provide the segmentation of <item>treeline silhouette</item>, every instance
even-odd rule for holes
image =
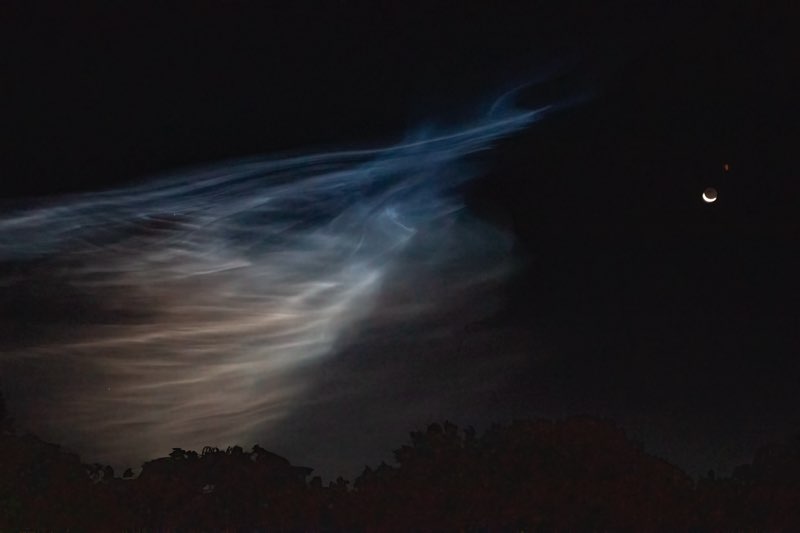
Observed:
[[[129,470],[117,477],[110,466],[82,463],[78,456],[34,436],[18,434],[0,399],[0,531],[240,531],[245,532],[288,531],[544,531],[567,530],[618,531],[727,531],[737,529],[787,531],[800,529],[800,439],[759,449],[752,464],[739,466],[731,477],[721,479],[711,474],[696,481],[674,466],[646,453],[610,421],[578,416],[559,421],[533,420],[493,426],[480,435],[447,422],[411,434],[410,442],[393,452],[397,463],[368,467],[351,483],[341,478],[324,485],[311,469],[292,465],[289,461],[256,445],[249,451],[237,446],[222,450],[208,446],[199,452],[176,448],[169,456],[146,462],[137,477]]]

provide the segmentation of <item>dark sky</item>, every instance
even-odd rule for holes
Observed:
[[[695,473],[710,468],[724,470],[749,459],[756,444],[800,430],[795,390],[800,377],[798,181],[794,153],[800,139],[796,110],[798,47],[791,30],[797,13],[771,5],[683,7],[668,3],[534,2],[476,8],[449,2],[412,7],[403,2],[299,4],[283,9],[241,2],[196,3],[157,9],[101,4],[3,5],[2,206],[8,214],[35,204],[68,205],[64,195],[148,183],[148,177],[256,155],[305,153],[395,143],[432,124],[456,127],[485,113],[494,97],[527,82],[541,82],[518,93],[519,106],[564,105],[541,121],[498,142],[478,164],[478,175],[460,190],[471,218],[450,233],[427,231],[396,259],[368,307],[342,329],[322,360],[303,372],[302,389],[278,396],[285,404],[275,421],[240,419],[257,428],[245,434],[326,475],[354,472],[385,457],[414,428],[442,417],[479,426],[519,417],[589,414],[612,417],[654,452]],[[179,331],[192,321],[179,314],[185,291],[203,291],[200,280],[158,291],[130,278],[143,266],[130,258],[141,241],[125,241],[127,255],[99,257],[127,283],[100,290],[80,276],[87,257],[69,249],[22,257],[15,228],[2,222],[1,384],[23,424],[96,457],[123,460],[103,450],[108,427],[92,436],[90,419],[77,437],[61,421],[76,415],[55,406],[65,396],[80,398],[81,413],[127,413],[123,397],[99,411],[88,405],[115,373],[129,372],[80,351],[117,335],[117,328],[161,327]],[[282,214],[302,221],[325,218],[302,193]],[[257,302],[239,300],[243,308],[218,310],[220,325],[249,320]],[[192,324],[215,324],[214,307],[203,301],[195,304]],[[193,395],[214,395],[236,420],[236,407],[223,390],[195,389]],[[141,232],[169,231],[194,219],[164,221],[161,215]],[[192,434],[186,442],[226,440],[235,432]],[[111,250],[121,239],[109,229],[92,247]],[[718,202],[704,205],[699,194],[709,185],[719,189]],[[180,410],[166,410],[158,423],[182,425]],[[202,338],[189,347],[208,365]],[[490,230],[502,235],[508,247],[490,245]],[[223,188],[216,203],[239,193]],[[225,289],[241,278],[212,281]],[[247,387],[281,388],[268,380]],[[32,421],[51,409],[47,424]],[[261,334],[247,328],[254,345]]]

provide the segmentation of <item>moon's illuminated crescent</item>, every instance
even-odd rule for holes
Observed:
[[[713,187],[709,187],[703,192],[702,196],[703,200],[707,203],[712,203],[716,201],[718,196],[717,191]]]

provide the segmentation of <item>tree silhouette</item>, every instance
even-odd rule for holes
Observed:
[[[288,460],[255,444],[249,452],[240,446],[203,448],[201,454],[175,447],[168,456],[146,462],[137,478],[129,467],[118,479],[109,465],[81,463],[78,456],[30,435],[0,434],[0,531],[115,531],[128,530],[193,531],[225,530],[268,531],[539,531],[560,530],[655,531],[800,530],[800,438],[766,446],[757,451],[753,463],[736,468],[733,476],[703,476],[695,482],[671,464],[649,455],[610,421],[587,417],[573,417],[561,421],[523,420],[504,425],[494,425],[479,435],[471,427],[462,430],[452,423],[433,424],[410,434],[409,442],[395,449],[395,463],[368,467],[352,483],[341,477],[326,483],[319,477],[309,478],[313,469],[292,465]]]

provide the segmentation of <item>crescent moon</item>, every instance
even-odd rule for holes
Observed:
[[[707,203],[712,203],[716,201],[718,196],[716,190],[712,188],[707,188],[702,194],[702,199]]]

